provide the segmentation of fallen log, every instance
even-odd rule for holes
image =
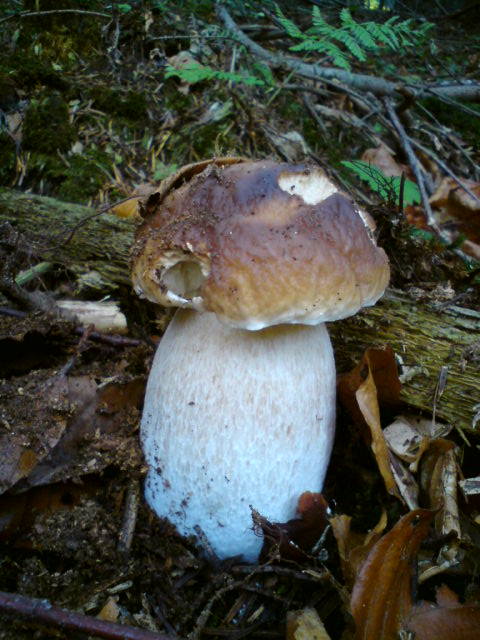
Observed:
[[[404,292],[389,290],[376,306],[364,310],[352,318],[330,324],[329,329],[336,355],[337,367],[340,372],[347,371],[357,363],[366,348],[390,344],[396,354],[401,368],[403,386],[401,398],[413,411],[431,415],[435,404],[436,420],[453,424],[467,433],[474,431],[476,422],[480,422],[480,312],[451,304],[435,303],[414,299]],[[39,249],[38,258],[64,264],[75,273],[84,274],[93,272],[99,275],[106,290],[120,287],[123,295],[131,295],[128,256],[134,233],[134,223],[105,213],[93,217],[94,211],[90,208],[7,189],[0,189],[0,222],[7,222],[32,240]]]

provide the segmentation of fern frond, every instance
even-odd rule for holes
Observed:
[[[350,29],[354,30],[357,25],[348,8],[343,8],[340,14],[340,18],[342,25],[348,29]]]
[[[388,44],[389,40],[383,32],[379,25],[373,22],[368,22],[363,25],[366,31],[367,31],[374,41],[377,41],[383,44]]]
[[[318,7],[315,4],[312,10],[312,27],[309,31],[313,35],[318,35],[322,36],[327,35],[331,32],[332,28],[324,19]]]
[[[302,39],[306,37],[304,35],[297,25],[287,18],[282,12],[279,6],[276,3],[275,8],[276,15],[278,20],[289,36],[296,39]]]
[[[316,52],[325,54],[332,59],[333,64],[347,71],[351,70],[350,64],[346,56],[339,47],[338,47],[332,42],[325,40],[316,40],[308,38],[296,45],[290,47],[290,51],[299,52],[303,51],[308,52]]]
[[[360,61],[365,61],[366,59],[365,53],[353,36],[347,30],[341,29],[336,29],[332,34],[332,38],[338,41],[343,43],[353,56]]]
[[[176,77],[189,84],[195,84],[204,81],[218,80],[225,81],[252,86],[264,86],[265,82],[257,77],[250,75],[246,75],[225,71],[215,70],[208,66],[204,66],[197,64],[193,64],[180,69],[176,69],[172,66],[168,65],[165,72],[165,78]]]
[[[366,60],[366,52],[371,51],[377,53],[383,44],[395,52],[401,45],[410,47],[424,40],[426,32],[433,26],[429,23],[415,30],[411,19],[400,21],[399,16],[392,16],[383,24],[371,22],[357,23],[351,14],[348,8],[343,8],[340,14],[341,27],[337,28],[328,24],[323,17],[319,8],[315,4],[312,10],[312,26],[304,34],[292,21],[285,17],[278,5],[275,5],[277,18],[289,36],[299,41],[296,45],[290,47],[290,51],[301,52],[321,52],[332,58],[334,64],[346,70],[350,70],[349,56],[362,62]],[[339,43],[344,46],[341,48],[334,43]]]

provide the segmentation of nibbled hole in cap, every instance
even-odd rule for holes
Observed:
[[[338,191],[337,187],[323,174],[315,170],[302,173],[284,172],[279,175],[278,182],[279,188],[288,193],[302,198],[306,204],[315,205],[324,200]]]
[[[176,295],[188,300],[201,295],[201,290],[205,280],[205,276],[201,269],[201,265],[196,261],[188,259],[176,263],[165,271],[163,275],[162,280],[168,290]]]

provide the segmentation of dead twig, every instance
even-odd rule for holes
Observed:
[[[88,339],[104,343],[118,347],[134,347],[139,345],[143,342],[137,339],[116,335],[104,334],[94,331],[88,333]],[[28,312],[8,308],[1,306],[0,309],[0,314],[21,319],[25,318],[29,315]],[[76,326],[73,331],[77,334],[83,336],[85,328],[81,326]]]
[[[480,198],[447,166],[434,152],[427,148],[417,141],[412,139],[411,144],[420,150],[429,157],[448,175],[458,184],[460,188],[464,190],[475,202],[480,202]]]
[[[118,552],[125,554],[129,552],[133,539],[136,523],[140,498],[140,487],[138,479],[132,479],[128,487],[125,503],[125,507],[122,524],[119,537],[118,548]]]
[[[397,115],[390,98],[384,98],[384,104],[389,117],[396,131],[416,179],[425,211],[428,225],[442,238],[442,232],[433,214],[430,204],[425,182],[425,179],[409,138]],[[430,189],[433,190],[433,185]]]
[[[172,640],[171,636],[164,634],[107,621],[52,605],[48,601],[0,591],[0,611],[11,616],[15,616],[21,620],[50,626],[59,629],[78,632],[91,636],[95,636],[109,640]]]
[[[384,98],[385,107],[406,154],[410,165],[415,176],[420,193],[428,225],[447,246],[451,245],[451,241],[438,224],[432,210],[426,188],[425,179],[414,151],[412,143],[407,134],[396,113],[390,98]],[[472,259],[457,248],[453,251],[463,260],[468,262]],[[433,191],[433,184],[430,190]]]
[[[1,24],[14,18],[22,18],[39,17],[47,15],[56,14],[74,14],[89,15],[111,19],[112,15],[99,12],[86,10],[76,9],[59,9],[55,10],[35,11],[34,12],[28,11],[17,13],[12,14],[4,18],[0,19],[0,24]]]
[[[364,92],[371,92],[378,96],[392,96],[402,91],[408,83],[394,82],[373,76],[348,72],[334,67],[325,67],[313,64],[305,63],[299,58],[272,53],[259,45],[247,36],[237,25],[224,5],[220,1],[217,5],[217,14],[227,29],[232,33],[236,40],[242,44],[252,53],[274,67],[287,67],[294,70],[296,74],[318,81],[329,80],[338,80],[344,84]],[[408,84],[408,89],[415,94],[417,100],[433,94],[438,98],[450,98],[472,100],[478,100],[480,96],[480,83],[460,84],[454,85],[438,86],[414,85]]]

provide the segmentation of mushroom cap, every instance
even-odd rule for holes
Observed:
[[[362,307],[374,304],[383,293],[389,281],[389,264],[385,252],[376,246],[373,221],[317,167],[276,163],[272,161],[251,161],[241,158],[225,158],[189,165],[160,185],[159,190],[148,198],[143,222],[139,228],[132,258],[132,277],[137,293],[166,306],[176,306],[214,312],[220,320],[230,326],[254,330],[283,323],[292,323],[313,325],[346,317],[355,313]]]

